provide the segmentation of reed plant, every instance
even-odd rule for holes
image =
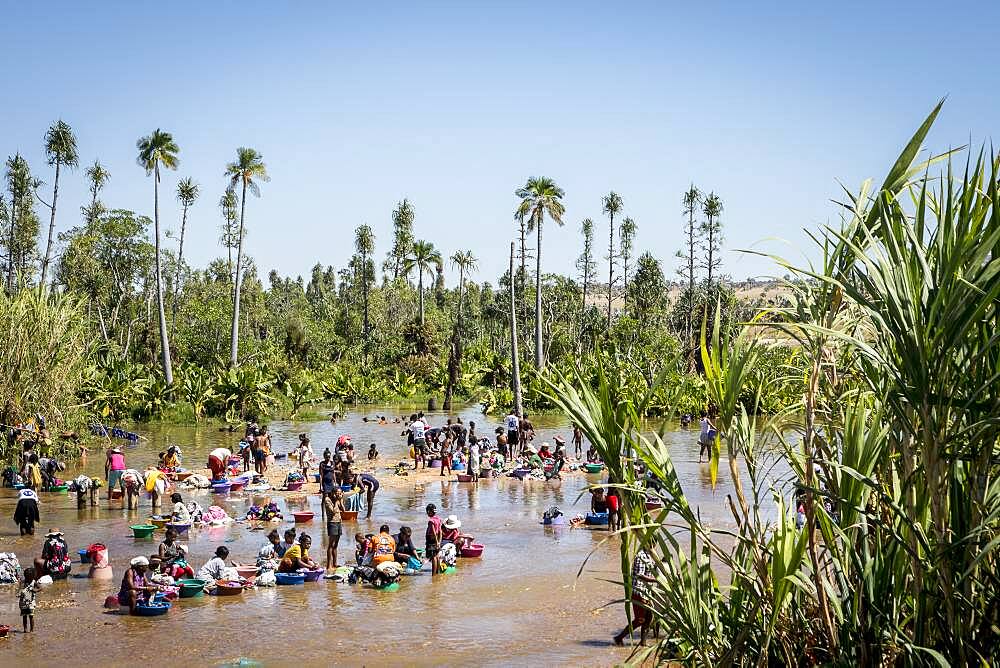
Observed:
[[[83,310],[78,300],[65,295],[44,293],[32,288],[24,288],[12,293],[0,293],[0,425],[13,426],[27,421],[37,414],[44,416],[53,430],[67,426],[73,408],[65,399],[75,396],[85,369],[90,347],[90,342]],[[13,442],[4,438],[4,452],[0,459],[6,459],[6,450]]]
[[[706,523],[687,497],[661,435],[643,433],[636,417],[645,401],[608,374],[591,386],[576,386],[566,377],[550,384],[551,400],[577,422],[608,464],[609,484],[625,489],[625,521],[621,532],[622,591],[631,597],[631,557],[640,546],[655,556],[657,585],[648,605],[663,633],[651,647],[635,647],[630,662],[674,660],[694,665],[992,665],[1000,647],[1000,615],[997,548],[1000,544],[1000,322],[1000,160],[989,150],[964,156],[958,150],[918,162],[920,148],[940,109],[940,103],[918,130],[877,189],[869,181],[845,201],[842,224],[816,232],[820,260],[805,268],[774,258],[791,276],[789,305],[761,315],[742,333],[702,335],[701,349],[708,396],[717,411],[720,436],[712,449],[711,476],[728,475],[731,492],[724,500],[733,520],[720,527]],[[805,382],[802,397],[778,416],[765,419],[739,398],[760,395],[759,347],[747,332],[775,329],[797,343],[794,373]],[[646,510],[648,499],[660,499],[664,510]],[[762,437],[776,441],[780,448],[761,448]]]

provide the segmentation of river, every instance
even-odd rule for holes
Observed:
[[[461,559],[456,573],[432,578],[428,569],[416,576],[404,577],[396,593],[325,581],[249,591],[238,597],[180,599],[168,615],[154,619],[123,616],[102,609],[104,598],[116,591],[130,558],[155,552],[163,532],[146,541],[132,538],[128,527],[150,516],[149,501],[143,498],[137,511],[125,511],[120,502],[107,503],[102,490],[99,507],[77,510],[74,495],[41,493],[41,526],[34,537],[20,537],[12,520],[16,491],[0,490],[0,551],[15,552],[24,568],[38,553],[48,527],[64,530],[72,554],[95,541],[107,544],[115,575],[111,581],[88,580],[85,567],[74,563],[74,575],[40,592],[35,635],[21,635],[15,585],[0,587],[0,622],[18,631],[0,643],[2,662],[22,666],[89,663],[179,665],[220,665],[246,658],[269,666],[290,662],[305,666],[338,664],[431,665],[610,665],[625,659],[629,650],[613,647],[609,639],[626,622],[622,605],[602,606],[621,597],[621,587],[608,582],[619,580],[618,544],[604,530],[540,526],[540,514],[554,504],[570,515],[588,511],[587,478],[572,474],[559,483],[523,482],[511,478],[485,479],[477,485],[436,480],[397,487],[381,486],[372,520],[345,524],[339,551],[342,564],[353,552],[353,533],[374,532],[385,522],[396,532],[402,523],[414,528],[415,543],[422,543],[425,504],[436,503],[441,515],[458,514],[466,530],[487,546],[482,559]],[[370,443],[377,443],[385,466],[405,458],[405,440],[399,436],[401,425],[362,421],[362,416],[401,414],[401,407],[356,407],[339,423],[280,421],[269,424],[277,452],[291,451],[300,432],[308,432],[318,454],[341,434],[351,433],[360,458]],[[207,424],[201,426],[141,425],[134,428],[144,439],[125,450],[129,467],[145,469],[169,443],[181,445],[188,467],[203,467],[210,449],[233,446],[238,439]],[[666,435],[685,489],[709,522],[727,522],[722,501],[730,490],[723,475],[713,492],[707,466],[697,464],[697,432],[673,430]],[[197,570],[224,543],[231,551],[230,559],[251,562],[266,538],[239,523],[224,528],[192,530],[187,538],[191,562]],[[217,503],[234,517],[244,517],[250,496],[235,492],[224,498],[199,490],[184,495],[206,506]],[[558,434],[571,435],[563,418],[536,416],[536,445]],[[96,449],[85,462],[72,462],[63,476],[70,480],[81,472],[103,476],[103,452]],[[478,433],[491,435],[496,423],[471,406],[456,412],[465,422],[476,421]],[[326,540],[318,519],[306,526],[314,537],[313,556],[325,556]],[[319,497],[312,493],[304,503],[319,515]],[[432,424],[444,423],[444,414],[430,414]],[[593,555],[580,577],[576,574],[591,551]]]

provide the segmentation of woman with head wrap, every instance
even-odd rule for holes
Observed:
[[[34,524],[39,521],[38,502],[37,494],[32,489],[21,489],[13,519],[20,529],[20,535],[34,535]]]
[[[152,583],[148,576],[149,561],[146,557],[140,556],[132,559],[129,568],[125,573],[118,596],[118,601],[123,613],[127,610],[128,614],[134,615],[137,603],[145,603],[149,601],[152,594],[159,590],[159,587]]]

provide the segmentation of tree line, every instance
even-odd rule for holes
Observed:
[[[637,223],[625,213],[624,198],[613,191],[597,200],[608,221],[607,284],[599,283],[595,225],[590,217],[581,222],[582,252],[577,262],[578,276],[565,276],[543,270],[544,223],[565,224],[564,192],[551,177],[532,177],[515,190],[514,235],[517,262],[495,284],[474,281],[479,262],[471,249],[460,249],[447,256],[431,241],[417,234],[417,209],[406,197],[391,211],[391,246],[378,267],[375,228],[365,223],[354,229],[354,254],[342,269],[316,264],[305,279],[269,274],[265,283],[244,244],[249,230],[247,205],[270,179],[263,156],[253,148],[239,147],[234,160],[222,167],[218,201],[220,256],[199,269],[185,260],[185,238],[192,225],[204,225],[204,186],[189,175],[172,182],[169,175],[179,169],[181,148],[170,133],[159,128],[136,141],[136,163],[152,184],[151,215],[105,204],[113,179],[110,169],[97,159],[83,171],[90,192],[73,227],[57,226],[59,183],[80,166],[73,128],[60,119],[44,135],[45,154],[52,171],[51,195],[20,153],[7,159],[4,197],[0,198],[0,244],[7,295],[28,289],[80,297],[84,320],[94,333],[93,382],[111,381],[121,368],[161,386],[164,399],[151,402],[153,408],[125,411],[148,416],[190,385],[187,369],[213,369],[217,380],[248,365],[272,380],[273,393],[287,397],[291,383],[304,388],[306,403],[331,397],[322,379],[332,368],[348,369],[354,381],[344,399],[365,400],[442,392],[448,406],[454,397],[480,401],[493,409],[513,400],[511,320],[517,321],[524,366],[529,370],[567,369],[603,354],[632,354],[629,373],[641,381],[660,365],[665,350],[680,348],[689,356],[696,347],[695,324],[708,303],[723,302],[728,322],[737,322],[743,305],[721,275],[722,200],[714,194],[704,196],[693,186],[683,195],[681,208],[686,239],[686,283],[672,300],[660,261],[648,250],[636,256]],[[181,204],[177,235],[171,234],[160,214],[161,185]],[[529,379],[525,390],[530,404],[545,401]],[[446,262],[458,272],[457,286],[445,286]],[[49,213],[48,233],[42,236],[37,210]],[[233,416],[233,401],[214,410]],[[174,369],[179,358],[185,370],[177,383]],[[101,392],[87,391],[89,403]]]

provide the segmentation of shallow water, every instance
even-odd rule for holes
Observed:
[[[111,666],[153,659],[159,665],[217,665],[245,657],[270,665],[287,662],[310,665],[381,663],[391,665],[448,665],[474,663],[484,665],[608,665],[622,660],[629,651],[611,647],[610,638],[626,621],[621,605],[599,608],[620,597],[618,561],[618,545],[604,531],[540,526],[538,517],[553,504],[571,516],[589,510],[589,495],[579,498],[589,481],[575,474],[558,483],[526,482],[508,478],[481,481],[479,486],[439,481],[394,488],[384,485],[377,496],[372,520],[345,524],[339,550],[341,564],[353,555],[353,532],[374,532],[385,522],[396,532],[402,523],[414,528],[415,543],[422,543],[426,503],[437,503],[441,515],[455,514],[486,549],[482,559],[460,560],[457,573],[432,578],[428,571],[403,579],[397,593],[325,582],[247,591],[240,597],[183,599],[164,618],[132,618],[106,612],[102,600],[116,591],[129,558],[155,553],[162,533],[149,540],[132,539],[128,527],[152,514],[145,498],[137,511],[126,512],[118,502],[77,510],[74,495],[42,494],[40,529],[34,537],[20,537],[12,520],[15,491],[0,490],[0,551],[14,551],[24,567],[38,554],[47,527],[62,528],[72,553],[96,541],[108,545],[115,576],[106,582],[72,577],[41,592],[35,636],[16,634],[0,643],[1,660],[27,666],[99,659]],[[342,433],[351,433],[360,459],[370,443],[377,442],[383,466],[406,457],[400,424],[363,423],[362,415],[400,414],[399,407],[360,407],[334,426],[327,422],[275,422],[270,425],[276,452],[291,451],[300,432],[308,432],[318,454]],[[169,444],[181,444],[188,467],[202,467],[211,448],[234,445],[238,438],[209,426],[193,427],[148,425],[138,428],[145,440],[125,451],[129,467],[144,469]],[[666,437],[690,500],[701,508],[703,519],[721,526],[730,520],[722,502],[730,490],[724,474],[713,492],[707,466],[697,464],[697,431],[675,430]],[[230,548],[230,559],[251,562],[266,538],[241,523],[227,528],[192,530],[186,540],[192,565],[200,567],[221,543]],[[216,502],[237,518],[244,516],[250,497],[236,492],[225,497],[198,491],[183,493],[206,507]],[[0,622],[20,629],[15,587],[0,587]],[[570,431],[561,417],[533,417],[537,430],[536,444]],[[71,464],[64,477],[103,474],[104,453],[97,451],[85,462]],[[313,556],[325,563],[326,537],[319,520],[303,525],[314,538]],[[476,421],[478,432],[491,434],[496,424],[471,407],[458,412],[465,422]],[[308,507],[319,515],[318,496],[311,495],[292,509]],[[576,574],[592,550],[594,554],[580,578]],[[444,414],[436,414],[431,423],[443,423]]]

